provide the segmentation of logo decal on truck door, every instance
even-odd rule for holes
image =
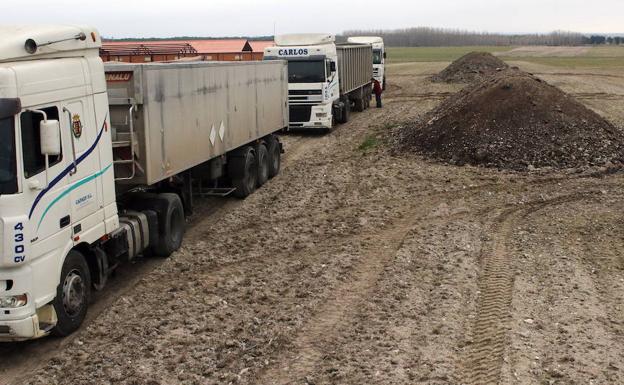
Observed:
[[[80,115],[76,114],[72,117],[72,129],[74,136],[78,139],[82,136],[83,128],[81,120]]]

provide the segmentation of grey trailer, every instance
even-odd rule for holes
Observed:
[[[368,44],[361,44],[347,43],[347,44],[337,44],[338,66],[338,71],[340,82],[340,88],[341,100],[348,105],[353,104],[356,110],[362,112],[367,106],[372,94],[371,80],[373,77],[373,52],[372,45]],[[348,111],[344,111],[342,121],[348,120]]]
[[[235,170],[227,165],[240,156],[246,146],[254,149],[256,158],[264,156],[265,149],[275,152],[275,146],[282,147],[274,134],[288,126],[288,87],[287,64],[281,61],[268,62],[192,62],[136,64],[105,64],[110,109],[117,183],[128,188],[139,186],[152,186],[192,170],[199,176],[215,181],[229,177],[232,186],[223,187],[244,197],[252,191],[241,191],[240,170]],[[261,143],[265,148],[258,148]]]

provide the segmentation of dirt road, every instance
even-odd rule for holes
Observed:
[[[430,83],[424,79],[432,66],[394,65],[385,108],[353,115],[353,120],[328,136],[287,135],[284,140],[287,153],[282,174],[246,201],[226,200],[196,215],[182,250],[172,258],[137,270],[133,283],[108,292],[98,302],[99,312],[77,336],[63,342],[51,340],[4,348],[0,372],[5,384],[168,384],[318,384],[624,384],[624,213],[623,175],[596,170],[585,172],[520,174],[438,164],[416,156],[392,154],[389,133],[394,127],[429,110],[457,87]],[[622,122],[624,112],[620,115],[607,117]]]

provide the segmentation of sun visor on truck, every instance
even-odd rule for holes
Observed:
[[[11,117],[17,115],[21,110],[21,100],[18,98],[0,98],[0,119]]]
[[[323,61],[326,59],[326,55],[313,55],[311,56],[296,57],[292,56],[266,56],[265,55],[264,60],[277,60],[298,61]]]

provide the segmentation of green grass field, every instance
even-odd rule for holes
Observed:
[[[451,62],[472,51],[483,51],[496,54],[502,59],[508,61],[521,61],[567,68],[582,67],[596,67],[605,68],[624,67],[624,46],[611,47],[611,46],[579,48],[579,54],[568,56],[561,56],[556,53],[557,48],[553,48],[553,54],[549,57],[548,48],[542,48],[540,52],[534,53],[530,52],[519,54],[517,53],[506,55],[513,49],[518,47],[500,46],[467,46],[465,47],[411,47],[407,48],[395,47],[388,49],[388,58],[390,63],[429,62]]]

